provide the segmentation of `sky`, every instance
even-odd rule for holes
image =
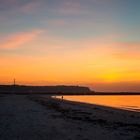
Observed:
[[[140,0],[4,0],[0,0],[0,84],[13,84],[13,78],[16,78],[17,84],[38,85],[81,85],[88,86],[92,89],[98,91],[140,91],[140,14]]]

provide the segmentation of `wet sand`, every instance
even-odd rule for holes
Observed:
[[[105,139],[110,140],[140,140],[140,113],[130,111],[126,111],[107,107],[94,105],[84,104],[67,101],[57,99],[53,99],[45,96],[45,97],[38,95],[7,95],[1,94],[0,97],[0,140],[32,140],[64,140],[101,140]]]

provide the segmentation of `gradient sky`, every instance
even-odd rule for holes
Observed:
[[[85,85],[99,91],[140,91],[140,0],[4,0],[0,0],[0,84],[11,84],[14,77],[16,78],[18,84],[47,85],[63,84],[76,85]]]

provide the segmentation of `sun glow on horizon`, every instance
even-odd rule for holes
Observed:
[[[0,13],[1,30],[0,37],[1,37],[0,42],[0,83],[10,84],[11,79],[16,78],[20,84],[46,85],[47,84],[77,84],[88,85],[94,88],[94,82],[97,88],[100,84],[104,85],[109,84],[113,91],[118,89],[120,85],[119,83],[123,83],[124,89],[130,90],[130,86],[129,83],[134,83],[136,91],[140,90],[139,86],[140,82],[140,38],[139,40],[140,32],[139,27],[140,23],[139,16],[140,11],[139,2],[134,0],[136,2],[126,2],[119,0],[116,2],[107,1],[107,2],[100,0],[87,1],[79,0],[67,2],[63,0],[58,1],[54,0],[54,2],[42,0],[38,2],[31,0],[23,2],[15,0],[13,1],[7,0],[7,2],[2,2],[3,9]],[[112,87],[112,84],[116,84],[116,86]],[[133,5],[133,8],[129,8]]]

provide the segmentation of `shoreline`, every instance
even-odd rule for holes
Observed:
[[[15,140],[31,140],[29,139],[38,140],[47,140],[45,139],[54,140],[78,140],[76,139],[83,140],[101,140],[105,139],[110,140],[127,140],[125,139],[134,140],[140,140],[140,113],[133,112],[101,106],[95,105],[85,104],[71,101],[67,101],[58,99],[51,98],[50,96],[36,95],[13,95],[15,94],[9,95],[0,95],[0,139],[3,140],[10,140],[8,139]]]
[[[51,110],[52,109],[54,109],[56,111],[61,113],[63,117],[65,117],[69,119],[78,120],[88,122],[98,123],[102,125],[107,125],[105,126],[109,128],[116,127],[129,127],[131,130],[131,127],[134,127],[135,131],[139,131],[140,133],[139,127],[140,129],[140,113],[138,112],[127,110],[116,108],[99,105],[84,103],[72,101],[65,100],[49,97],[41,97],[37,99],[35,99],[35,100],[44,106],[49,106]],[[133,128],[132,129],[133,131]]]
[[[43,103],[41,104],[46,105],[45,102],[49,102],[48,101],[52,103],[50,104],[54,104],[65,108],[64,106],[66,106],[66,108],[70,106],[69,105],[72,107],[77,107],[79,109],[83,109],[81,110],[85,109],[87,111],[91,111],[95,110],[106,111],[106,113],[109,112],[115,114],[113,113],[124,115],[128,115],[130,117],[134,117],[139,118],[139,120],[140,120],[140,116],[140,112],[135,111],[131,110],[128,110],[123,108],[111,107],[102,105],[94,104],[87,103],[75,101],[73,101],[62,99],[57,98],[49,96],[48,97],[44,96],[41,96],[41,97],[37,99],[39,103]],[[137,121],[135,122],[139,122],[138,125],[139,123],[140,125],[140,122],[136,120]]]
[[[101,107],[102,107],[115,110],[119,110],[133,112],[140,113],[140,109],[134,108],[130,108],[129,106],[127,107],[121,107],[123,108],[119,107],[114,107],[116,106],[112,107],[114,106],[101,105],[103,104],[90,103],[82,101],[78,101],[74,100],[73,101],[68,99],[65,99],[64,97],[71,96],[85,96],[83,95],[65,95],[63,96],[63,100],[62,98],[57,98],[60,96],[53,96],[55,97],[51,96],[52,98],[57,100],[57,99],[61,101],[62,100],[69,102],[77,104],[81,105],[79,104],[83,105],[82,104],[87,106],[90,107],[96,106]],[[87,96],[93,96],[91,95],[84,95]],[[113,95],[107,95],[108,97]],[[99,95],[95,95],[95,97],[97,96]],[[126,94],[125,96],[127,96]],[[128,96],[130,96],[129,94]],[[136,96],[135,94],[134,96]]]

